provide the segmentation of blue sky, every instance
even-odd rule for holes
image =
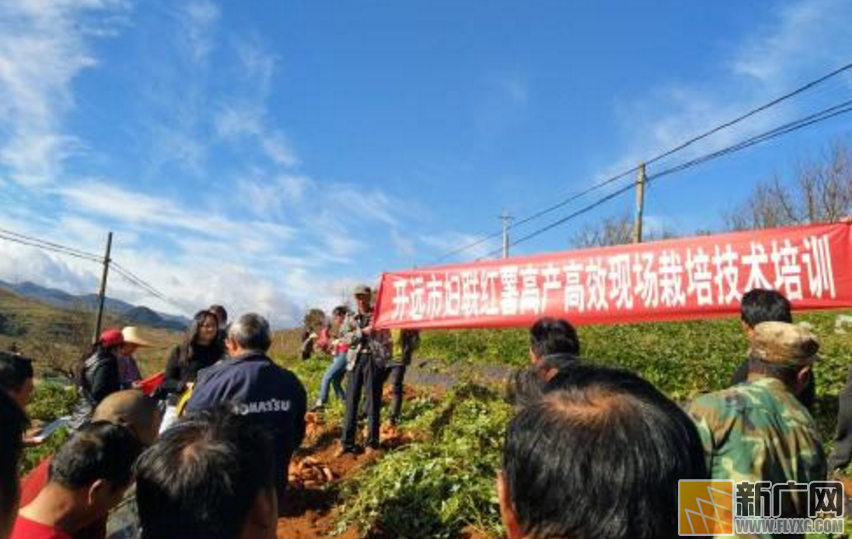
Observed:
[[[31,0],[0,3],[0,226],[93,251],[101,250],[107,229],[116,232],[115,259],[176,301],[167,305],[117,278],[110,283],[112,295],[168,311],[191,312],[216,300],[236,311],[259,310],[282,326],[295,322],[308,305],[333,306],[358,281],[375,281],[380,272],[428,264],[445,251],[497,229],[503,208],[521,218],[607,176],[852,60],[852,3],[840,0],[686,2],[682,1],[382,2]],[[851,136],[849,119],[842,118],[660,181],[648,189],[648,226],[687,234],[697,229],[718,229],[722,213],[746,196],[755,183],[816,154],[834,138]],[[98,266],[0,241],[0,279],[30,280],[75,291],[96,289]],[[850,97],[852,81],[847,75],[651,168],[649,173]],[[576,228],[633,207],[630,194],[516,248],[518,254],[566,249]],[[515,232],[520,235],[578,208],[576,204]],[[456,259],[473,259],[498,245],[490,242]]]

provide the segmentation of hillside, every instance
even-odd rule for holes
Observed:
[[[21,352],[36,358],[36,369],[39,374],[51,374],[64,369],[88,349],[92,334],[95,318],[93,313],[56,307],[43,302],[0,289],[0,349],[6,349],[13,345]],[[179,340],[181,332],[150,325],[150,314],[136,310],[130,319],[107,312],[103,323],[104,327],[120,327],[132,324],[141,327],[145,337],[158,345],[150,349],[144,349],[137,353],[143,371],[150,373],[160,369],[166,350]]]
[[[0,280],[0,289],[56,307],[72,310],[94,312],[98,304],[98,295],[92,294],[74,295],[58,289],[50,288],[26,281],[22,283],[14,284]],[[146,307],[136,306],[123,301],[107,297],[104,303],[105,311],[123,317],[128,320],[140,320],[139,324],[157,328],[181,331],[191,322],[185,317],[156,312]]]

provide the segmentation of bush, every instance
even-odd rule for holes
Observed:
[[[74,387],[50,382],[44,382],[37,385],[27,407],[27,413],[30,419],[45,422],[50,422],[59,417],[69,414],[72,410],[77,401],[78,397]]]

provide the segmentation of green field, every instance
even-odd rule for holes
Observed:
[[[367,535],[378,529],[393,537],[420,538],[454,538],[472,532],[496,538],[501,533],[494,483],[504,428],[512,409],[504,399],[501,384],[488,387],[462,381],[456,388],[439,395],[426,393],[406,405],[402,426],[417,435],[415,442],[389,452],[385,457],[340,486],[339,531],[356,524]],[[579,329],[584,356],[598,362],[635,369],[678,402],[686,402],[700,393],[724,388],[748,349],[737,319],[695,322],[585,327]],[[470,373],[494,364],[524,365],[528,360],[528,338],[526,330],[424,331],[416,362],[429,361],[430,369],[465,372],[457,366],[468,365]],[[815,367],[819,397],[814,414],[829,446],[834,432],[837,408],[837,396],[852,362],[852,334],[834,332],[838,312],[797,314],[796,321],[809,323],[822,342],[822,362]],[[28,331],[17,339],[25,343],[45,337],[62,340],[52,323],[66,319],[49,308],[12,312],[7,309],[15,302],[0,294],[0,312]],[[297,330],[276,333],[274,357],[297,372],[315,397],[326,362],[320,358],[304,362],[294,358],[298,342]],[[72,396],[48,384],[42,384],[29,413],[46,421],[66,408]],[[161,368],[165,347],[150,352],[142,367],[149,373]],[[28,454],[28,466],[53,448],[62,438],[55,437],[49,446]],[[328,422],[339,422],[342,408],[336,401],[326,413]],[[162,342],[175,342],[177,335],[165,335]],[[0,335],[0,345],[10,340],[10,335]]]
[[[426,435],[422,441],[398,449],[344,486],[340,530],[355,522],[364,530],[382,529],[392,537],[424,538],[433,537],[461,537],[463,530],[497,538],[501,533],[494,482],[504,428],[511,411],[498,386],[490,388],[464,384],[441,399],[421,399],[405,415],[405,426]],[[596,362],[634,369],[683,404],[700,393],[725,388],[737,366],[744,358],[748,348],[737,318],[708,321],[587,327],[579,329],[584,356]],[[441,370],[464,364],[473,367],[507,363],[520,366],[529,361],[526,330],[424,331],[417,361],[431,357]],[[852,363],[852,335],[834,331],[837,312],[800,314],[795,319],[812,325],[821,342],[822,361],[816,368],[818,398],[815,413],[827,446],[831,445],[837,414],[837,394]],[[321,370],[312,362],[285,359],[311,385],[318,383]]]

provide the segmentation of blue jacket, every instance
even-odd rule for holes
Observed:
[[[277,467],[278,492],[282,492],[286,485],[289,462],[293,453],[302,443],[305,433],[305,416],[307,405],[306,391],[295,374],[278,366],[262,353],[253,352],[245,355],[225,359],[199,372],[192,395],[186,406],[187,413],[224,405],[232,406],[235,412],[242,415],[269,434],[273,440]]]

